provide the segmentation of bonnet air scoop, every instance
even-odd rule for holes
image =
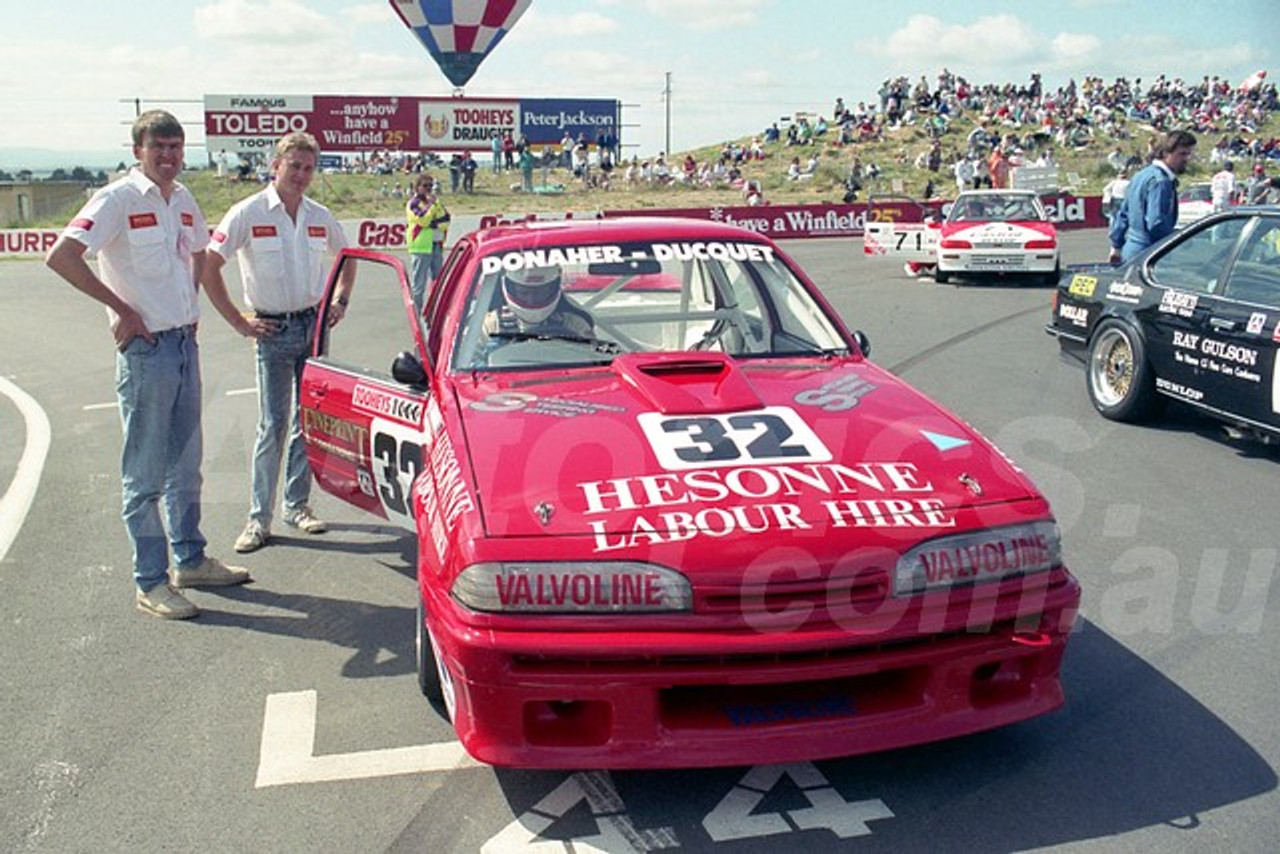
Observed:
[[[686,414],[748,410],[763,407],[763,402],[744,374],[731,359],[721,353],[701,352],[677,353],[635,353],[620,355],[612,361],[613,370],[659,412],[666,414]]]

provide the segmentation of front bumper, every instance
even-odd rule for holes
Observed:
[[[476,758],[495,765],[556,768],[649,768],[722,766],[815,760],[878,751],[963,735],[1030,718],[1061,706],[1060,664],[1079,602],[1079,586],[1066,570],[1057,570],[1012,596],[952,598],[943,609],[924,605],[903,614],[900,621],[919,631],[866,634],[832,625],[784,632],[732,631],[665,632],[483,631],[450,619],[428,622],[448,666],[455,693],[454,725],[465,748]]]
[[[1049,273],[1058,269],[1059,260],[1057,251],[1036,251],[995,249],[949,250],[939,250],[938,259],[938,269],[943,272],[977,274],[1040,273]]]

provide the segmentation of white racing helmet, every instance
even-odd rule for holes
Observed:
[[[513,314],[518,320],[527,324],[538,324],[544,322],[553,312],[559,300],[561,289],[561,269],[557,266],[531,267],[507,272],[503,278],[503,294]]]

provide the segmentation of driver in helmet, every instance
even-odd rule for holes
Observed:
[[[489,335],[519,333],[523,334],[594,338],[594,324],[589,314],[572,303],[562,292],[562,274],[559,266],[544,266],[508,271],[503,274],[502,288],[505,304],[499,309],[486,313],[483,330]]]

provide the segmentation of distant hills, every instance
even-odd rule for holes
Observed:
[[[27,169],[40,176],[58,168],[71,169],[79,165],[94,172],[102,170],[110,174],[120,162],[132,163],[134,159],[129,149],[122,147],[117,150],[55,150],[32,148],[0,148],[0,168],[12,174]]]

